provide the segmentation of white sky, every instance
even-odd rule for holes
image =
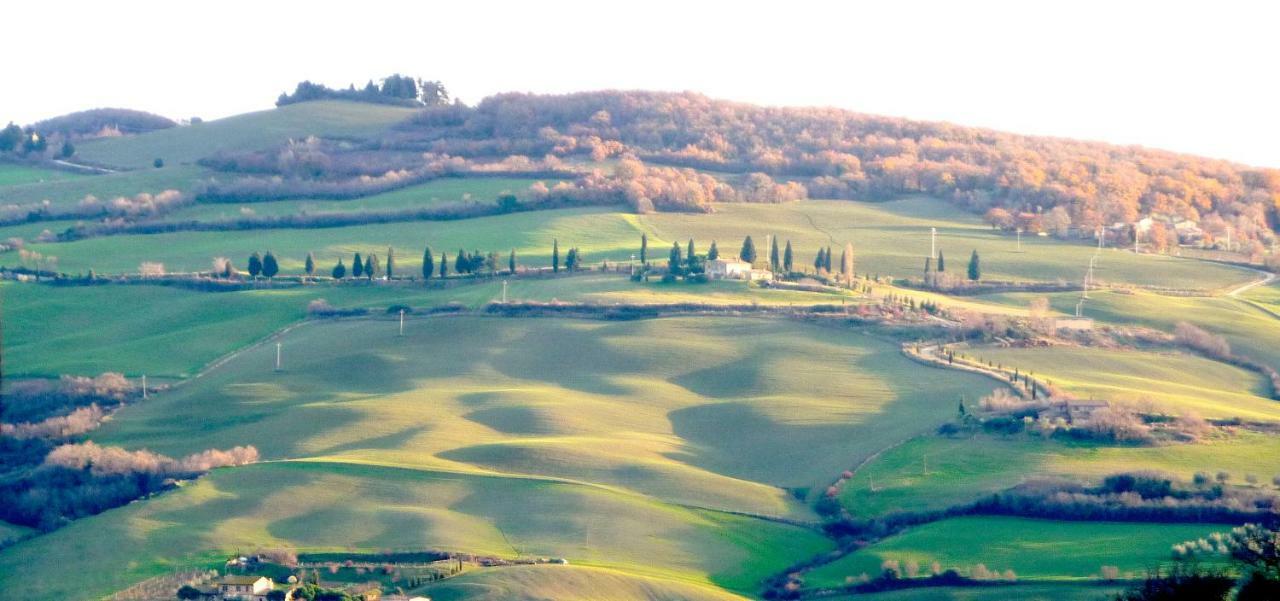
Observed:
[[[455,96],[471,103],[499,91],[564,92],[608,88],[686,90],[762,104],[839,106],[859,111],[1178,150],[1280,168],[1279,4],[1267,1],[1198,3],[1117,1],[933,2],[912,1],[834,2],[781,1],[760,6],[743,2],[650,1],[613,4],[605,2],[387,2],[368,0],[334,7],[318,2],[128,2],[21,0],[5,7],[4,43],[0,61],[0,121],[26,122],[101,105],[134,108],[171,116],[213,118],[271,107],[276,96],[304,78],[337,86],[398,72],[443,81]]]

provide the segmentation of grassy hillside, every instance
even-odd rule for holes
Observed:
[[[515,566],[472,572],[426,588],[423,592],[438,601],[536,601],[544,599],[554,599],[566,601],[592,601],[605,598],[625,601],[655,601],[673,599],[692,601],[724,601],[743,598],[717,589],[644,577],[639,577],[615,570],[574,566]]]
[[[559,240],[562,249],[578,245],[588,261],[625,260],[638,251],[640,233],[650,235],[650,260],[663,261],[671,243],[694,237],[703,253],[715,239],[724,255],[736,255],[745,236],[752,235],[763,258],[768,256],[764,238],[771,234],[793,242],[797,266],[811,265],[819,245],[840,248],[846,240],[854,243],[858,272],[919,278],[928,249],[928,226],[940,226],[939,245],[947,254],[949,273],[963,274],[970,250],[979,249],[986,278],[1040,281],[1079,280],[1094,250],[1089,247],[1045,239],[1024,242],[1024,253],[1013,252],[1013,241],[980,225],[975,218],[937,200],[915,198],[892,202],[806,201],[780,205],[720,204],[714,214],[658,214],[641,216],[600,208],[540,211],[445,222],[416,222],[326,229],[200,232],[96,238],[69,243],[34,246],[40,252],[59,256],[63,270],[77,271],[93,268],[102,273],[137,271],[140,261],[163,261],[171,271],[205,270],[214,256],[232,257],[242,264],[251,252],[270,249],[280,255],[283,271],[300,271],[306,252],[313,250],[324,267],[357,250],[384,253],[388,246],[394,247],[400,263],[407,271],[415,270],[425,245],[454,254],[459,249],[505,252],[514,247],[526,265],[548,265],[552,240]],[[1189,260],[1111,251],[1099,262],[1099,280],[1166,287],[1215,289],[1248,281],[1254,275],[1239,269]]]
[[[367,137],[405,119],[415,111],[411,108],[339,101],[317,101],[301,103],[264,111],[249,113],[189,126],[165,129],[132,136],[99,139],[85,142],[79,146],[78,155],[83,160],[115,167],[133,169],[150,167],[154,159],[160,158],[170,165],[187,164],[220,151],[251,150],[263,149],[286,142],[292,138],[303,138],[313,135],[329,137]]]
[[[932,562],[938,562],[945,569],[954,569],[966,575],[979,563],[994,571],[1013,570],[1019,579],[1073,579],[1098,578],[1102,565],[1112,566],[1141,576],[1148,568],[1170,560],[1170,547],[1176,543],[1205,536],[1216,531],[1230,530],[1230,526],[1206,524],[1153,525],[1144,523],[1086,523],[999,517],[962,517],[928,524],[882,541],[811,572],[807,581],[814,586],[840,586],[849,575],[856,578],[863,572],[873,577],[880,573],[883,560],[916,561],[926,575]]]
[[[207,171],[195,166],[171,166],[161,169],[149,169],[89,176],[76,176],[37,183],[0,184],[0,199],[5,203],[25,204],[40,203],[47,200],[55,207],[73,207],[87,196],[92,195],[104,201],[121,196],[133,196],[141,192],[156,193],[167,189],[188,190],[198,181],[207,175]]]
[[[21,165],[0,163],[0,187],[4,187],[28,184],[35,184],[71,180],[80,178],[80,175],[66,171]]]

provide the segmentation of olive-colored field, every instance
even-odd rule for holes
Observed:
[[[712,584],[740,593],[755,593],[760,578],[826,548],[828,540],[807,529],[714,511],[720,509],[813,520],[813,515],[786,488],[822,485],[851,464],[894,441],[931,430],[949,415],[957,394],[980,396],[994,385],[979,377],[922,367],[899,355],[896,345],[858,332],[771,320],[736,318],[673,318],[616,323],[572,320],[447,317],[410,320],[400,338],[394,320],[356,320],[306,325],[283,336],[284,373],[273,373],[274,347],[252,348],[200,378],[121,412],[92,436],[97,442],[178,455],[210,447],[253,443],[268,460],[303,460],[218,471],[181,491],[112,511],[0,552],[0,589],[13,574],[42,575],[72,570],[77,578],[40,577],[49,595],[73,586],[102,591],[213,553],[260,544],[318,548],[440,548],[506,556],[556,556],[677,582]],[[91,551],[109,547],[119,551],[105,558]]]
[[[887,539],[810,572],[806,581],[813,586],[840,586],[850,576],[856,578],[865,573],[873,577],[879,574],[884,560],[916,561],[924,575],[935,560],[944,569],[954,569],[967,576],[978,563],[1000,572],[1010,568],[1019,579],[1099,579],[1102,566],[1112,566],[1141,577],[1148,568],[1172,561],[1170,551],[1173,544],[1230,529],[1230,525],[1093,522],[1070,522],[1002,517],[960,517],[924,525]]]
[[[604,599],[627,601],[653,601],[677,599],[688,601],[720,601],[739,600],[744,598],[718,589],[637,576],[616,570],[592,567],[549,565],[535,566],[516,566],[476,571],[427,587],[422,591],[436,601],[538,601],[549,599],[560,601],[593,601]]]
[[[365,138],[413,115],[415,109],[395,106],[327,100],[295,104],[264,111],[243,114],[193,125],[170,128],[137,135],[86,141],[78,146],[78,158],[98,164],[130,169],[150,168],[154,159],[161,158],[168,165],[188,164],[223,151],[263,150],[282,144],[291,139],[302,139],[312,135],[342,138]]]

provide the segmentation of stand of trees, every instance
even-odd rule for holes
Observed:
[[[357,89],[353,83],[344,89],[336,89],[305,80],[298,83],[293,94],[283,93],[277,98],[276,105],[281,106],[301,102],[326,99],[333,99],[408,106],[434,106],[447,105],[450,100],[448,91],[441,82],[414,78],[398,74],[394,74],[381,80],[380,84],[376,84],[370,79],[363,88]]]

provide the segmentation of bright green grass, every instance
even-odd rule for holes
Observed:
[[[8,186],[0,189],[0,204],[27,204],[40,203],[47,200],[55,207],[73,207],[90,194],[104,202],[120,196],[133,196],[141,192],[156,193],[169,189],[184,191],[190,190],[195,183],[208,176],[208,171],[194,166],[173,166],[162,169],[153,169],[88,176],[80,176],[59,180]]]
[[[213,221],[223,219],[236,219],[247,215],[268,216],[329,213],[333,212],[399,210],[446,203],[472,201],[491,205],[502,194],[513,194],[522,199],[527,197],[529,187],[539,180],[524,178],[509,178],[503,177],[477,178],[445,178],[385,193],[348,200],[304,200],[250,203],[214,203],[191,206],[169,214],[162,218],[163,221]]]
[[[696,587],[711,585],[751,591],[768,571],[783,568],[786,557],[803,556],[829,548],[824,538],[802,529],[718,513],[686,509],[595,487],[526,479],[480,476],[387,467],[305,462],[261,465],[218,471],[178,491],[76,522],[69,527],[0,551],[0,590],[21,589],[32,598],[94,597],[185,564],[205,562],[212,554],[269,545],[286,545],[313,550],[447,549],[508,557],[568,556],[575,564],[597,565]]]
[[[949,259],[950,271],[963,270],[968,249],[977,248],[984,254],[984,270],[990,277],[1047,281],[1076,278],[1093,250],[1084,246],[1040,239],[1025,243],[1026,252],[1016,253],[1005,249],[1009,241],[978,224],[975,218],[937,200],[915,198],[887,203],[861,203],[849,201],[806,201],[781,205],[719,204],[716,214],[661,214],[638,216],[601,208],[550,210],[445,222],[415,222],[325,229],[230,232],[192,232],[139,236],[114,236],[53,245],[37,245],[36,250],[61,257],[63,270],[96,269],[100,272],[136,271],[141,260],[162,261],[172,271],[205,270],[214,256],[228,256],[243,264],[250,252],[270,249],[280,255],[283,271],[299,271],[307,251],[314,251],[327,270],[340,254],[347,257],[356,250],[383,254],[392,245],[403,268],[416,271],[425,244],[453,255],[459,249],[505,252],[514,247],[526,265],[548,265],[552,240],[560,240],[562,256],[570,246],[579,246],[588,261],[625,260],[637,252],[641,232],[650,234],[650,261],[664,262],[673,239],[684,243],[692,235],[703,253],[715,239],[726,257],[736,254],[744,235],[754,235],[762,256],[767,256],[764,237],[771,233],[794,242],[797,266],[809,265],[819,244],[839,246],[846,239],[854,241],[859,273],[917,277],[923,260],[913,241],[917,231],[927,249],[927,227],[932,223],[943,224],[942,248],[964,247]],[[1250,279],[1251,274],[1234,268],[1189,260],[1114,252],[1100,264],[1099,279],[1173,287],[1218,288]],[[825,232],[836,233],[835,243]]]
[[[565,601],[594,601],[600,599],[631,601],[656,601],[674,599],[693,601],[724,601],[743,598],[718,589],[633,575],[621,571],[603,568],[555,565],[513,566],[478,570],[422,588],[422,592],[435,601],[536,601],[546,599]]]
[[[1124,588],[1114,585],[1101,585],[1090,582],[1071,581],[1047,583],[1043,581],[1035,581],[1028,583],[1020,583],[1013,587],[1002,587],[917,588],[875,594],[832,597],[833,599],[871,601],[1006,601],[1013,598],[1023,601],[1109,601]]]
[[[1132,406],[1151,403],[1158,409],[1174,414],[1193,412],[1206,417],[1272,421],[1280,419],[1280,402],[1266,397],[1265,381],[1262,376],[1254,372],[1187,353],[1073,347],[1017,348],[980,347],[964,351],[969,355],[1034,374],[1078,398],[1095,398]]]
[[[210,293],[158,286],[55,287],[10,283],[0,284],[0,300],[7,345],[6,366],[8,374],[22,376],[100,373],[117,370],[132,376],[187,377],[209,362],[305,317],[305,304],[320,297],[337,306],[383,308],[393,304],[427,307],[455,303],[474,308],[501,298],[502,280],[490,279],[443,289],[408,286],[339,286],[321,285],[289,289]],[[591,274],[571,277],[509,280],[508,297],[510,301],[577,301],[607,303],[672,303],[677,302],[787,304],[836,303],[855,300],[842,295],[795,292],[754,288],[742,282],[714,282],[703,285],[632,283],[622,274]]]
[[[368,137],[406,119],[416,111],[412,108],[340,101],[316,101],[296,104],[269,110],[244,114],[194,125],[164,129],[137,135],[87,141],[78,147],[78,157],[90,162],[124,168],[150,168],[154,159],[162,158],[167,165],[188,164],[221,151],[260,150],[312,135],[330,137]]]
[[[67,171],[26,166],[0,163],[0,187],[3,187],[26,184],[68,180],[80,177],[80,175]]]
[[[1256,475],[1264,483],[1280,473],[1273,460],[1280,451],[1280,440],[1263,434],[1243,433],[1231,436],[1218,436],[1199,443],[1143,447],[1097,445],[1048,441],[1028,436],[954,438],[926,435],[886,451],[857,471],[852,479],[841,488],[840,500],[847,510],[859,517],[873,517],[901,511],[928,511],[971,502],[982,496],[1012,487],[1031,478],[1061,476],[1097,481],[1107,475],[1127,471],[1154,470],[1189,481],[1196,472],[1228,471],[1238,483],[1248,474]]]
[[[1126,293],[1105,291],[1091,293],[1084,307],[1085,316],[1115,324],[1134,324],[1172,332],[1178,322],[1185,321],[1227,338],[1236,353],[1244,354],[1280,369],[1280,322],[1276,315],[1243,300],[1220,297],[1190,297],[1168,296],[1141,291]],[[977,299],[1025,308],[1032,299],[1039,296],[1049,298],[1053,310],[1073,315],[1079,294],[1014,294],[983,295]],[[1250,299],[1252,294],[1267,295],[1266,289],[1254,289],[1244,296]]]
[[[776,205],[752,204],[720,204],[713,215],[661,213],[636,218],[662,240],[697,238],[705,247],[707,239],[717,239],[723,252],[735,255],[745,234],[753,235],[761,256],[766,258],[765,235],[778,236],[780,246],[790,239],[796,252],[796,265],[811,267],[818,246],[831,246],[837,256],[846,242],[854,243],[857,271],[898,276],[920,277],[930,248],[929,227],[938,227],[938,248],[945,253],[947,272],[963,278],[971,251],[978,250],[985,279],[1080,282],[1095,250],[1087,245],[1061,242],[1050,238],[1024,237],[1021,253],[1016,251],[1014,238],[992,231],[975,215],[961,211],[953,205],[926,197],[912,197],[889,202],[806,201]],[[1254,276],[1243,270],[1185,259],[1107,251],[1097,265],[1095,276],[1099,281],[1178,288],[1212,289],[1247,281]]]
[[[847,576],[877,575],[884,560],[917,561],[925,574],[935,560],[944,569],[954,569],[966,575],[979,563],[993,570],[1012,569],[1019,579],[1086,579],[1099,577],[1101,566],[1116,566],[1122,573],[1131,572],[1140,576],[1147,568],[1170,561],[1170,547],[1176,543],[1205,536],[1216,531],[1229,530],[1231,526],[1204,524],[1172,524],[1079,522],[984,516],[954,518],[917,527],[811,571],[805,580],[809,586],[835,586],[843,584]]]

